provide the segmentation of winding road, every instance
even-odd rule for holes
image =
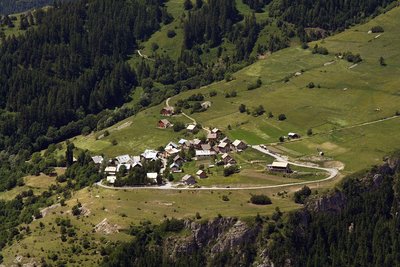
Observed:
[[[191,117],[185,113],[183,112],[181,112],[181,114],[193,122],[193,124],[197,125],[197,121],[192,117]],[[208,133],[208,134],[212,132],[211,131],[210,129],[206,127],[202,127],[202,129]],[[166,106],[169,107],[170,107],[169,102],[171,98],[170,96],[166,101]]]
[[[117,187],[109,186],[102,184],[102,181],[96,183],[94,184],[98,186],[106,189],[117,190],[140,190],[144,189],[159,190],[184,190],[195,191],[218,190],[224,191],[231,190],[237,191],[244,190],[271,189],[276,188],[283,188],[293,186],[315,184],[333,179],[338,176],[339,170],[335,168],[326,168],[320,167],[310,163],[301,163],[288,161],[286,158],[271,152],[263,148],[259,145],[252,146],[252,148],[262,153],[270,156],[281,162],[286,162],[293,166],[304,167],[318,170],[327,172],[329,175],[328,177],[320,180],[312,181],[306,181],[294,183],[289,183],[277,185],[263,186],[237,187],[207,187],[193,188],[183,187],[181,188],[173,187],[171,183],[161,186],[153,186],[131,187]]]

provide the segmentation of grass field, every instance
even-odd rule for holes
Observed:
[[[24,184],[25,185],[16,187],[9,191],[4,192],[0,192],[0,199],[3,200],[10,200],[16,197],[16,196],[24,191],[31,190],[29,189],[33,190],[34,194],[41,194],[42,192],[47,190],[51,184],[55,184],[56,182],[56,177],[54,176],[48,176],[42,173],[40,175],[36,176],[33,175],[24,177]],[[57,175],[62,175],[65,171],[65,170],[61,168],[56,168],[56,171]]]

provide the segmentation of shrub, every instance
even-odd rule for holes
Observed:
[[[255,108],[253,112],[253,116],[255,116],[255,117],[263,115],[265,112],[265,110],[263,106],[261,105],[259,105],[259,106]]]
[[[361,56],[359,55],[361,54],[355,54],[355,55],[351,52],[347,52],[343,54],[343,56],[348,62],[356,64],[357,63],[361,62],[362,60]]]
[[[311,128],[307,130],[307,135],[309,136],[313,135],[313,132]]]
[[[211,90],[209,94],[210,96],[211,97],[217,96],[217,91],[213,90],[212,92]]]
[[[184,228],[184,224],[183,220],[179,220],[174,218],[170,219],[168,219],[163,222],[160,226],[161,230],[165,232],[179,232]]]
[[[176,32],[173,30],[168,30],[167,35],[168,38],[172,38],[176,36]]]
[[[319,46],[316,44],[313,49],[312,52],[314,54],[328,55],[329,53],[327,49],[327,48],[320,46]]]
[[[104,130],[103,136],[106,137],[110,135],[109,131],[107,129],[105,132]]]
[[[84,136],[85,136],[89,135],[91,131],[90,127],[86,126],[82,128],[81,134]]]
[[[222,198],[223,201],[229,201],[229,197],[227,195],[223,195]]]
[[[379,62],[381,66],[386,66],[386,64],[385,60],[382,56],[379,58]]]
[[[304,42],[304,44],[303,42],[301,46],[302,48],[303,49],[308,49],[309,47],[308,43]]]
[[[311,195],[311,190],[308,186],[304,186],[303,188],[298,191],[297,190],[294,194],[294,199],[295,203],[304,204],[306,199]]]
[[[284,142],[284,138],[285,137],[281,136],[280,135],[279,140],[281,143]]]
[[[280,114],[278,117],[279,120],[282,121],[286,120],[287,118],[285,114]]]
[[[380,33],[384,32],[384,31],[383,27],[378,25],[379,26],[375,26],[371,28],[372,33]]]
[[[185,129],[185,127],[184,123],[180,122],[175,122],[173,128],[174,132],[179,132],[184,129]]]
[[[115,139],[114,138],[111,142],[112,145],[115,146],[118,144],[118,141]]]
[[[242,104],[239,106],[239,109],[240,113],[245,113],[246,111],[246,105]]]
[[[261,79],[259,77],[256,82],[248,85],[247,88],[249,90],[253,90],[258,88],[261,87],[262,83]]]
[[[151,45],[151,48],[153,52],[154,52],[159,49],[159,45],[158,44],[153,42]]]
[[[230,166],[224,169],[224,176],[227,177],[234,174],[235,173],[239,171],[238,167],[236,166]]]
[[[306,86],[311,89],[315,87],[315,84],[312,82],[311,82]]]
[[[252,204],[259,205],[268,205],[272,204],[272,203],[271,199],[267,196],[262,194],[258,195],[251,195],[250,201]]]

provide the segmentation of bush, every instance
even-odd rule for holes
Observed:
[[[284,138],[285,137],[281,136],[280,135],[279,140],[281,143],[284,142]]]
[[[306,86],[311,89],[315,87],[315,84],[312,82],[311,82]]]
[[[217,96],[217,91],[213,90],[212,92],[211,90],[209,94],[210,96],[211,97]]]
[[[91,131],[90,127],[86,126],[82,128],[81,134],[84,136],[85,136],[89,135]]]
[[[261,79],[259,77],[256,82],[248,85],[247,89],[249,90],[253,90],[258,88],[261,87],[262,83]]]
[[[229,197],[227,195],[223,195],[222,198],[223,201],[229,201]]]
[[[163,222],[160,226],[161,230],[165,232],[179,232],[184,228],[184,224],[183,220],[179,220],[174,218],[170,219],[168,219]]]
[[[109,131],[107,129],[105,132],[104,130],[103,136],[106,137],[110,135]]]
[[[329,53],[327,49],[327,48],[320,46],[319,46],[316,44],[313,49],[312,52],[314,54],[328,55]]]
[[[285,114],[280,114],[278,117],[279,120],[282,121],[286,120],[287,118]]]
[[[173,128],[174,132],[179,132],[184,129],[185,129],[185,124],[181,122],[175,122]]]
[[[115,139],[114,138],[111,142],[112,145],[115,146],[118,144],[118,141]]]
[[[304,44],[303,42],[301,46],[302,48],[303,49],[308,49],[309,47],[308,43],[304,42]]]
[[[252,204],[259,205],[268,205],[272,204],[272,202],[270,198],[267,196],[262,194],[260,195],[251,195],[250,201]]]
[[[239,107],[239,108],[240,113],[245,113],[246,111],[246,106],[243,104],[242,103]]]
[[[224,169],[224,176],[227,177],[234,174],[235,173],[239,171],[238,167],[236,166],[231,166]]]
[[[343,56],[348,62],[356,64],[357,63],[361,62],[362,60],[361,56],[359,55],[361,54],[355,54],[355,55],[351,52],[347,52],[343,54]]]
[[[378,25],[379,26],[375,26],[371,28],[372,33],[380,33],[384,32],[384,31],[383,27]]]
[[[168,30],[167,35],[168,38],[172,38],[176,36],[176,32],[173,30]]]
[[[307,130],[307,135],[309,136],[313,135],[313,132],[311,128]]]
[[[297,190],[294,194],[294,199],[295,203],[302,204],[304,204],[306,199],[311,195],[311,190],[308,186],[304,186],[303,188],[298,191]]]

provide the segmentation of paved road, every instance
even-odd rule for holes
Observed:
[[[278,185],[262,186],[240,187],[211,187],[191,188],[183,187],[181,188],[173,187],[171,183],[167,183],[166,185],[162,186],[153,186],[131,187],[115,187],[103,185],[101,181],[94,184],[100,187],[113,190],[140,190],[144,189],[149,190],[183,190],[196,191],[219,190],[225,191],[230,190],[236,191],[247,190],[268,189],[279,188],[283,188],[293,186],[305,185],[310,184],[314,184],[330,180],[336,177],[339,173],[338,169],[332,168],[325,168],[317,166],[313,164],[290,162],[284,157],[271,152],[257,145],[251,147],[260,152],[268,155],[274,157],[277,161],[286,162],[292,165],[296,166],[309,168],[324,171],[330,174],[328,177],[320,180],[314,181],[308,181],[293,183],[282,184]]]

